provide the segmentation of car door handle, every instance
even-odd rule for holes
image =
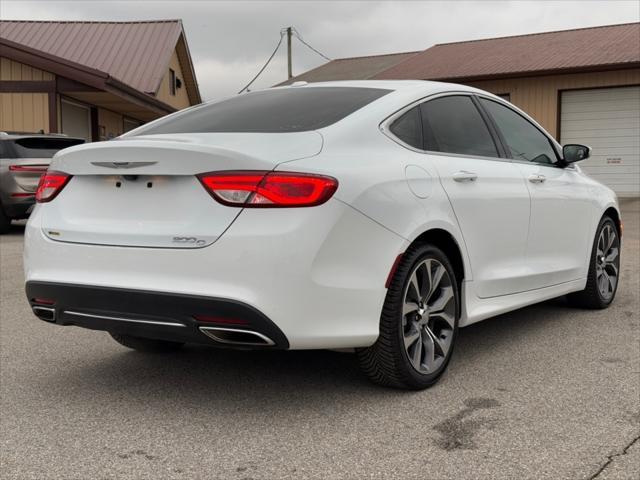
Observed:
[[[452,177],[454,181],[459,182],[472,182],[476,180],[477,178],[477,174],[472,172],[466,171],[462,170],[464,171],[459,171],[453,174]]]
[[[531,174],[533,175],[529,175],[528,180],[532,183],[543,183],[546,179],[547,178],[543,175],[539,174]]]

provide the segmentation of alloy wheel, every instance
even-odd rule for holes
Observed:
[[[610,223],[606,223],[601,231],[597,242],[595,263],[597,284],[599,292],[604,300],[609,300],[615,292],[618,280],[619,270],[619,241],[617,233]]]
[[[402,320],[404,346],[409,360],[414,369],[423,374],[433,373],[442,365],[451,349],[455,325],[456,305],[455,295],[450,276],[443,264],[434,259],[425,259],[414,267],[404,293]]]

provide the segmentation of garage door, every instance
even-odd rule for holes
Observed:
[[[579,164],[590,176],[612,188],[620,196],[640,196],[640,87],[614,88],[571,91],[562,92],[561,97],[560,139],[563,144],[572,143],[584,144],[592,147],[592,157]]]

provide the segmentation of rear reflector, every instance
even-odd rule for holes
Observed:
[[[53,305],[55,304],[55,300],[42,298],[34,298],[32,299],[33,303],[44,305]]]
[[[36,201],[39,203],[49,202],[55,198],[69,181],[72,176],[62,172],[50,171],[41,176],[35,195]]]
[[[9,171],[18,172],[26,172],[43,173],[47,171],[49,165],[9,165]]]
[[[403,257],[403,255],[401,252],[396,258],[391,268],[386,281],[384,287],[388,289],[398,268]]]
[[[32,197],[36,194],[35,193],[21,192],[17,193],[13,193],[12,192],[11,197],[16,198],[23,198]]]
[[[338,181],[334,178],[320,175],[290,172],[246,171],[228,171],[226,172],[211,172],[198,175],[199,179],[205,188],[216,200],[224,205],[255,208],[292,207],[306,207],[320,205],[326,202],[334,193],[338,186]]]

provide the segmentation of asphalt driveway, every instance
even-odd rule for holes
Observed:
[[[145,355],[125,350],[104,333],[46,324],[32,316],[23,292],[22,226],[0,239],[0,470],[2,479],[177,478],[271,479],[276,478],[587,479],[640,478],[640,202],[624,203],[625,230],[621,284],[615,304],[605,312],[570,309],[561,298],[462,329],[449,371],[435,388],[417,393],[387,390],[370,385],[361,375],[352,355],[332,352],[240,352],[193,346],[168,356]]]

